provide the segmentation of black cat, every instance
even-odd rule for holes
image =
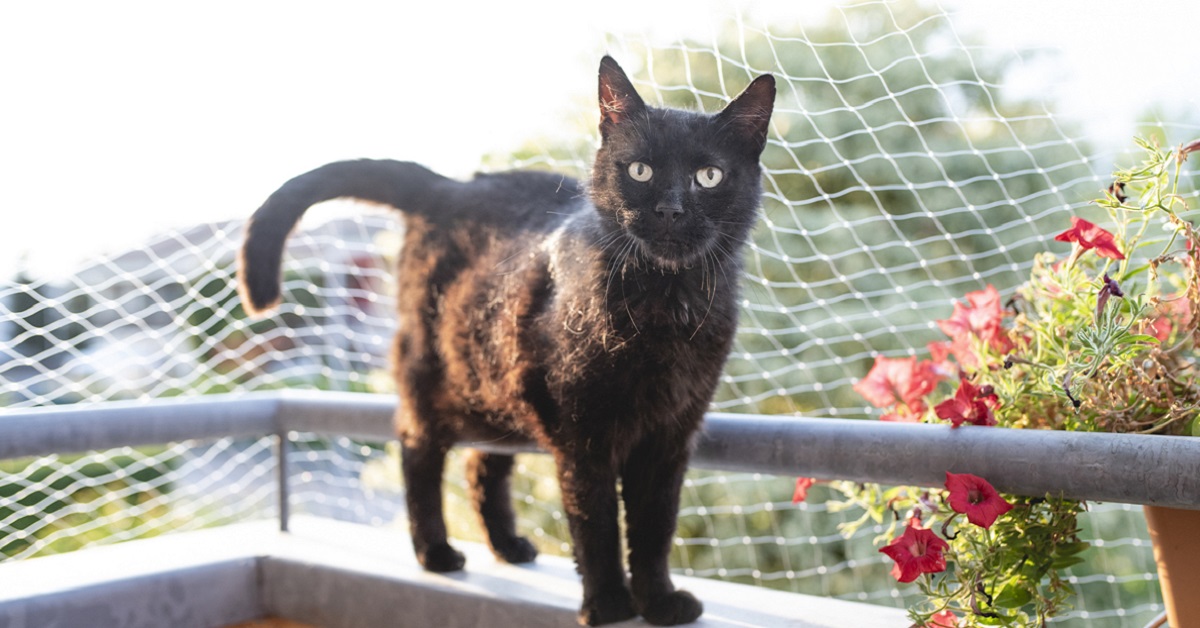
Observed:
[[[399,271],[399,329],[395,342],[395,372],[400,399],[397,421],[414,550],[426,570],[453,571],[463,567],[463,556],[447,543],[440,485],[446,451],[458,441],[531,439],[554,456],[584,592],[580,621],[593,626],[641,615],[654,625],[693,622],[702,612],[702,603],[670,582],[668,561],[691,438],[701,424],[735,335],[741,251],[756,220],[761,194],[759,157],[764,147],[775,94],[774,78],[761,75],[719,114],[706,114],[646,106],[616,62],[605,56],[598,69],[602,144],[595,159],[590,188],[563,176],[538,171],[480,175],[467,182],[450,180],[410,162],[364,160],[332,163],[288,181],[257,210],[247,228],[240,260],[240,289],[245,310],[259,314],[279,301],[281,254],[288,234],[310,204],[339,197],[354,197],[399,208],[407,219]],[[537,550],[516,532],[508,488],[513,457],[472,451],[467,464],[471,493],[495,555],[514,564],[534,560]],[[627,582],[618,522],[618,480],[625,505],[630,576]]]

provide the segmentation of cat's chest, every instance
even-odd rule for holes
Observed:
[[[709,320],[716,309],[718,316],[727,309],[730,296],[706,276],[686,279],[650,276],[625,278],[619,290],[608,291],[605,306],[609,327],[618,333],[628,336],[642,335],[643,330],[665,340],[678,340],[684,337],[693,339],[703,332],[714,332],[719,320]],[[715,325],[704,330],[711,321]],[[687,344],[681,346],[686,350]]]
[[[653,294],[649,290],[632,298],[613,300],[599,296],[562,303],[562,310],[542,320],[555,340],[546,359],[548,376],[567,404],[585,398],[584,404],[611,407],[618,414],[671,416],[688,407],[707,403],[722,369],[732,338],[735,324],[728,303],[716,295],[697,304],[696,296],[663,289]]]
[[[562,244],[525,252],[499,250],[453,282],[440,287],[438,344],[444,357],[447,386],[470,409],[504,415],[525,413],[515,402],[528,399],[539,414],[572,416],[585,412],[614,417],[659,417],[672,420],[687,408],[706,407],[721,372],[736,325],[730,287],[716,283],[711,274],[688,277],[611,272],[595,257]],[[548,405],[537,402],[544,392]]]
[[[722,369],[723,359],[718,350],[710,351],[681,339],[665,342],[661,339],[651,342],[644,337],[633,337],[616,346],[594,346],[589,350],[579,350],[570,355],[562,355],[545,374],[556,411],[540,418],[590,433],[603,434],[620,442],[634,442],[643,434],[664,430],[688,433],[696,427],[713,394]]]

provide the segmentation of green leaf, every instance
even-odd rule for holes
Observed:
[[[1064,569],[1083,562],[1086,560],[1082,557],[1078,556],[1064,556],[1055,559],[1052,563],[1052,567],[1056,569]]]
[[[1079,542],[1067,543],[1056,546],[1055,551],[1056,555],[1060,557],[1073,556],[1091,547],[1091,543],[1080,541]]]
[[[1121,279],[1122,283],[1148,270],[1150,266],[1146,263],[1135,268],[1128,270]],[[1148,242],[1139,243],[1139,248],[1146,246],[1149,246],[1155,243]]]
[[[1032,600],[1032,595],[1029,590],[1022,586],[1020,582],[1012,582],[1007,586],[997,595],[993,601],[994,606],[1013,609],[1021,607],[1028,603]]]
[[[1018,574],[1032,581],[1039,581],[1046,573],[1049,569],[1049,565],[1043,560],[1034,562],[1036,561],[1030,561],[1025,563],[1018,572]]]

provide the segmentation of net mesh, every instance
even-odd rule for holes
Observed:
[[[773,72],[781,87],[767,151],[763,217],[746,256],[742,327],[712,408],[724,411],[868,418],[876,412],[850,389],[877,356],[926,355],[926,343],[943,338],[934,321],[948,316],[953,299],[992,283],[1004,294],[1025,278],[1036,252],[1059,249],[1048,240],[1075,214],[1098,219],[1088,205],[1121,155],[1046,102],[1008,89],[1006,79],[1029,64],[1037,52],[993,45],[938,5],[870,2],[835,6],[828,15],[778,23],[739,13],[713,22],[708,38],[663,41],[641,34],[613,35],[607,42],[649,101],[714,111],[758,73]],[[285,264],[284,300],[276,316],[255,323],[245,319],[234,292],[233,268],[240,223],[205,224],[177,229],[132,250],[96,258],[62,281],[37,278],[22,270],[0,287],[0,404],[9,408],[290,387],[382,392],[392,390],[386,364],[396,298],[391,273],[403,225],[392,215],[354,207],[346,211],[314,211],[290,242]],[[271,515],[273,494],[269,440],[187,443],[0,462],[0,559],[18,559],[102,543]],[[673,565],[681,573],[889,605],[903,605],[915,591],[895,584],[868,528],[845,540],[836,529],[858,513],[832,511],[816,488],[809,503],[791,504],[791,478],[693,471],[686,484]],[[1070,569],[1080,593],[1063,625],[1139,626],[1162,608],[1141,512],[1126,506],[1101,504],[1084,517],[1088,562]],[[291,458],[297,511],[388,526],[404,518],[395,450],[379,444],[297,435]],[[569,554],[568,535],[548,459],[523,456],[516,481],[521,528],[546,552]],[[582,176],[595,139],[590,122],[571,139],[537,140],[511,154],[489,156],[485,168],[548,167]],[[458,465],[452,460],[448,506],[454,536],[478,539]],[[1198,131],[1192,121],[1154,119],[1150,127],[1174,143]]]

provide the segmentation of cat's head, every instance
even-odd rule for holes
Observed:
[[[600,129],[602,141],[593,169],[591,195],[598,212],[634,240],[640,257],[670,271],[690,266],[709,254],[732,255],[747,236],[756,219],[761,196],[761,169],[758,160],[765,146],[775,95],[775,83],[772,75],[759,76],[721,112],[709,114],[647,106],[617,63],[607,55],[601,62],[599,73]]]

